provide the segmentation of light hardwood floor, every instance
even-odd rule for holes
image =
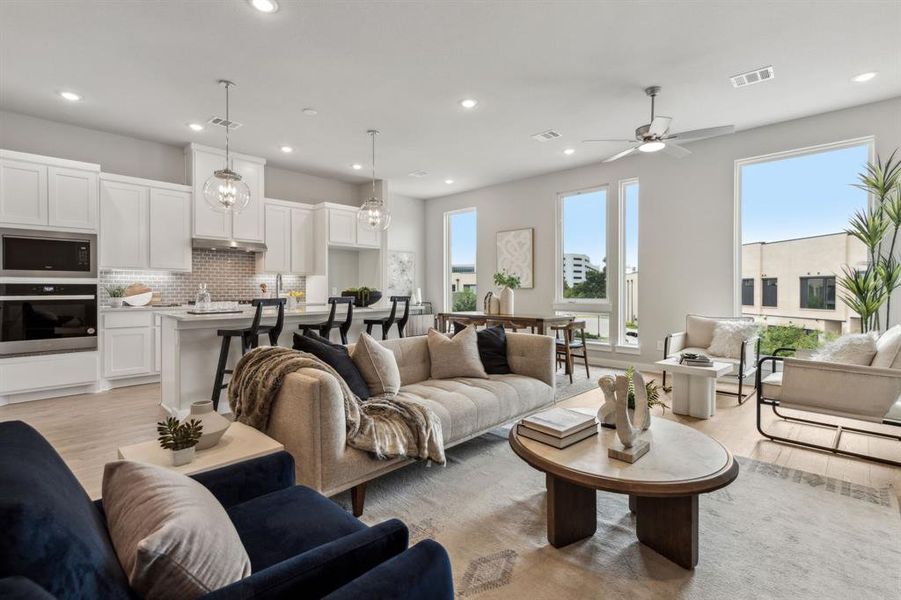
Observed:
[[[92,498],[100,497],[103,464],[117,459],[117,447],[155,438],[155,424],[160,418],[158,384],[115,389],[102,393],[37,401],[0,407],[0,421],[19,419],[27,422],[41,432],[60,453]],[[709,421],[677,416],[667,410],[664,416],[694,427],[718,439],[738,455],[873,487],[893,486],[896,497],[901,491],[901,468],[770,442],[761,436],[755,428],[755,405],[752,399],[739,407],[734,397],[720,395],[717,399],[717,415]],[[845,433],[842,445],[901,460],[901,443]],[[796,439],[809,439],[828,444],[832,438],[831,431],[778,421],[772,424],[783,434]],[[564,406],[598,406],[602,400],[602,393],[596,389],[564,401]],[[767,423],[776,420],[767,415]],[[653,415],[661,416],[656,408]]]

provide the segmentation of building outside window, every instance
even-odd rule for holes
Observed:
[[[741,294],[743,306],[754,306],[754,279],[750,278],[746,278],[742,280]]]
[[[463,311],[476,310],[478,304],[476,259],[477,241],[477,214],[475,208],[445,213],[446,233],[445,263],[447,270],[447,288],[446,306],[452,311]]]
[[[835,302],[836,298],[835,277],[818,276],[816,277],[800,277],[800,304],[801,308],[810,309],[834,310],[836,305]]]
[[[762,278],[762,307],[778,307],[778,278]]]

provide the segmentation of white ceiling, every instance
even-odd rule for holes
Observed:
[[[366,171],[350,171],[353,161],[368,165],[368,128],[379,128],[378,176],[389,180],[393,192],[427,198],[596,161],[623,148],[614,144],[582,145],[587,137],[628,137],[637,125],[647,122],[648,103],[641,89],[652,84],[664,86],[657,111],[673,118],[674,131],[733,123],[740,129],[901,95],[901,2],[711,2],[460,2],[302,2],[280,0],[281,10],[270,16],[255,11],[245,0],[128,2],[70,0],[66,2],[3,0],[0,4],[0,108],[183,146],[190,141],[222,146],[221,131],[190,132],[185,124],[224,113],[222,93],[215,80],[226,77],[239,83],[232,96],[232,117],[245,125],[232,136],[235,150],[265,157],[280,166],[351,181],[363,181]],[[775,65],[775,81],[733,90],[728,76],[770,64]],[[548,144],[533,141],[529,135],[552,128],[564,136]],[[849,77],[873,69],[881,74],[867,85],[849,83]],[[83,101],[72,105],[55,94],[69,88],[85,96]],[[481,101],[476,111],[464,111],[457,102],[468,96]],[[302,107],[316,107],[319,116],[303,116]],[[290,156],[278,151],[284,143],[297,148]],[[430,176],[416,180],[407,173],[427,170]],[[565,147],[577,148],[573,157],[561,154]]]

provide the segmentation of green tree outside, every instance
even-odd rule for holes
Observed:
[[[476,310],[477,301],[476,294],[470,290],[462,290],[462,291],[452,293],[452,310],[455,312],[470,311]]]

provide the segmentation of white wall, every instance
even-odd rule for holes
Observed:
[[[387,251],[406,251],[415,253],[415,273],[414,286],[422,289],[425,296],[425,280],[424,273],[426,269],[426,241],[424,224],[426,216],[426,201],[419,199],[394,194],[390,194],[389,204],[392,214],[392,225],[388,232]],[[435,301],[436,297],[425,297],[422,299]],[[435,309],[439,306],[432,304]]]
[[[733,235],[734,199],[734,160],[786,150],[875,134],[877,152],[886,158],[901,142],[901,97],[895,99],[758,128],[689,145],[693,154],[680,160],[661,154],[631,157],[607,164],[595,164],[426,201],[426,296],[440,304],[443,292],[444,212],[474,206],[478,211],[478,286],[481,291],[492,289],[491,279],[496,263],[495,232],[522,227],[535,227],[535,289],[516,291],[516,312],[549,312],[554,299],[555,255],[555,205],[557,193],[608,184],[608,223],[614,223],[619,180],[634,177],[640,178],[639,312],[642,349],[641,356],[606,354],[609,360],[649,363],[661,357],[655,346],[669,332],[682,329],[686,312],[725,316],[734,312]],[[617,265],[617,257],[611,253],[607,264]],[[608,292],[614,299],[617,291],[612,284]],[[893,311],[901,311],[900,297]],[[611,325],[619,316],[613,313]]]
[[[184,151],[182,147],[77,126],[6,111],[0,111],[0,148],[100,164],[104,172],[182,184],[186,182]],[[357,184],[317,176],[267,165],[265,169],[265,192],[267,197],[294,201],[314,203],[326,201],[345,204],[357,204]],[[219,145],[205,138],[203,144]]]

